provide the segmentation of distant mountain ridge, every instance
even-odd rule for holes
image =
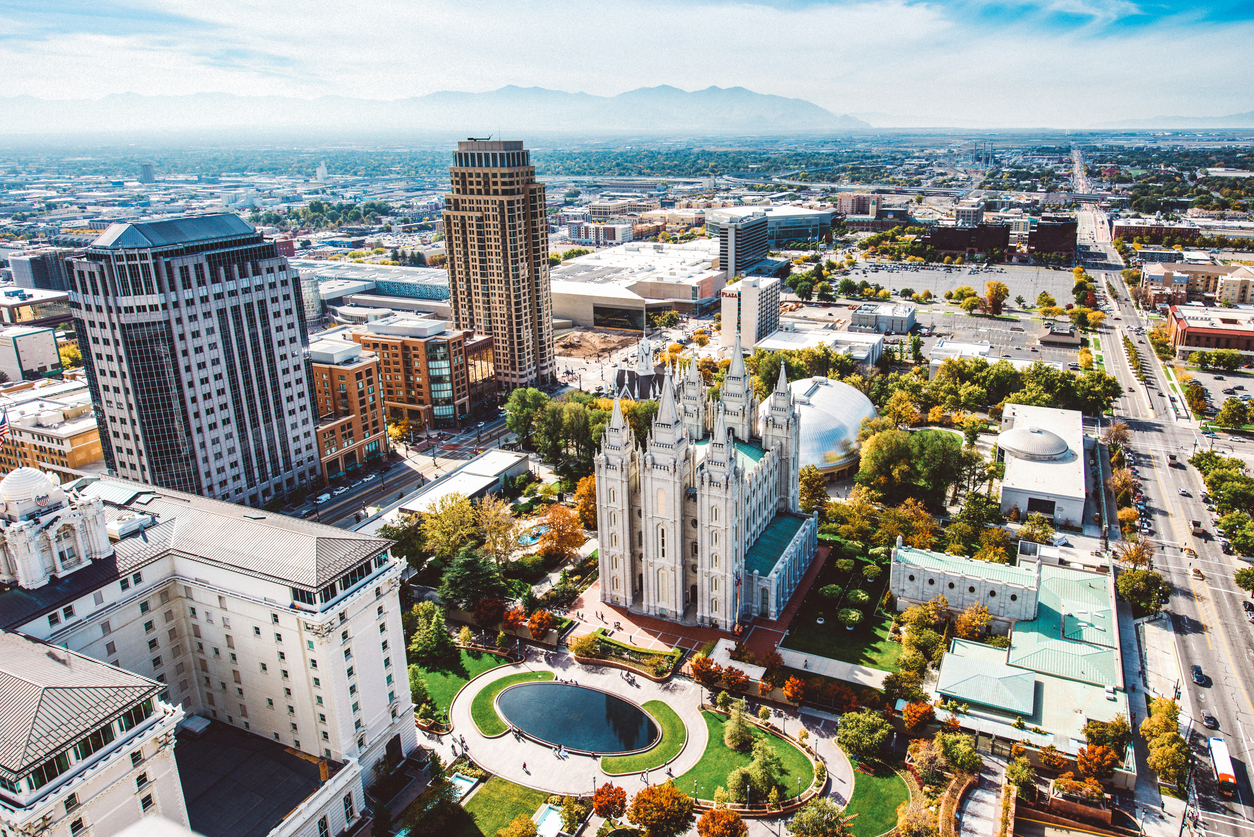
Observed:
[[[1160,116],[1126,120],[1108,124],[1106,127],[1135,128],[1243,128],[1254,127],[1254,110],[1242,113],[1210,117]]]
[[[341,132],[356,129],[376,134],[410,132],[485,135],[503,132],[516,136],[526,133],[667,134],[770,134],[848,132],[872,129],[872,125],[847,115],[838,115],[805,100],[755,92],[739,87],[686,91],[667,85],[633,90],[610,97],[512,85],[484,93],[445,91],[410,98],[388,101],[329,96],[308,100],[277,96],[254,97],[217,93],[164,96],[113,94],[94,100],[46,100],[28,96],[0,97],[0,135],[69,133],[144,132],[238,129],[303,129]]]

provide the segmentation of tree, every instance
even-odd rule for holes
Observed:
[[[1234,574],[1234,581],[1239,588],[1248,592],[1254,592],[1254,568],[1247,567],[1237,570]]]
[[[553,629],[556,624],[556,620],[548,611],[542,610],[536,610],[531,616],[528,621],[528,629],[534,639],[541,640]]]
[[[430,699],[428,687],[422,675],[422,672],[419,666],[412,664],[408,666],[408,675],[411,692],[411,701],[415,707],[421,707]]]
[[[560,815],[565,833],[570,834],[576,833],[580,825],[588,815],[588,807],[580,802],[577,798],[568,795],[563,797],[560,809]]]
[[[424,550],[420,519],[412,516],[403,519],[394,524],[385,524],[379,527],[377,535],[381,538],[392,540],[394,543],[390,550],[393,556],[401,558],[416,572],[421,571],[428,559],[428,553]]]
[[[970,774],[975,774],[979,772],[982,766],[982,758],[976,749],[974,741],[968,734],[952,732],[950,733],[939,733],[936,737],[936,741],[947,764],[952,771]]]
[[[903,720],[907,733],[911,735],[917,734],[935,720],[935,713],[930,703],[917,701],[907,704],[903,712]]]
[[[456,493],[441,496],[421,518],[421,532],[426,549],[443,561],[448,561],[460,551],[476,530],[476,516],[470,500],[464,495]]]
[[[1052,307],[1056,305],[1056,301],[1049,293],[1042,291],[1038,296],[1036,300],[1036,304],[1038,308]]]
[[[561,561],[568,559],[585,541],[582,529],[575,513],[563,505],[553,503],[542,520],[547,529],[540,537],[539,543],[541,551],[547,555],[560,557]]]
[[[739,814],[727,808],[715,808],[706,811],[697,822],[697,831],[700,837],[745,837],[748,833],[748,828]]]
[[[1112,775],[1119,762],[1119,758],[1113,750],[1107,747],[1098,745],[1099,746],[1083,746],[1079,748],[1077,755],[1077,765],[1080,772],[1084,775],[1103,781],[1108,780]]]
[[[1115,545],[1113,550],[1117,559],[1131,569],[1139,569],[1148,568],[1153,565],[1154,549],[1152,542],[1142,539],[1134,541],[1122,541]]]
[[[416,628],[408,647],[409,657],[411,661],[427,668],[433,667],[456,658],[459,653],[457,648],[448,632],[443,609],[431,602],[421,602],[414,608],[417,613]]]
[[[1060,752],[1054,745],[1050,744],[1042,748],[1039,753],[1042,764],[1049,770],[1060,770],[1067,766],[1069,762],[1065,755]]]
[[[1161,609],[1163,599],[1170,595],[1171,586],[1157,571],[1146,569],[1124,571],[1119,574],[1116,584],[1117,591],[1132,607],[1134,616],[1138,618],[1158,613]]]
[[[626,810],[627,800],[626,791],[622,788],[607,782],[595,790],[593,800],[593,809],[597,816],[608,820],[621,818]]]
[[[796,703],[800,703],[804,697],[805,691],[805,682],[796,676],[790,676],[785,683],[783,687],[784,696],[788,700]]]
[[[1187,778],[1190,755],[1188,746],[1178,731],[1172,731],[1162,735],[1150,742],[1147,764],[1162,780],[1180,787]]]
[[[724,724],[724,744],[732,750],[747,752],[752,748],[754,738],[744,717],[744,702],[738,700],[731,704],[728,719]]]
[[[807,514],[813,513],[817,509],[824,510],[828,502],[828,496],[825,476],[813,464],[807,464],[799,470],[799,503],[801,511]]]
[[[1228,428],[1239,428],[1248,423],[1249,417],[1245,402],[1235,398],[1229,398],[1224,403],[1214,420],[1215,424]]]
[[[1002,313],[1003,304],[1009,295],[1009,290],[1005,284],[999,281],[994,280],[986,281],[984,302],[990,314],[997,315]]]
[[[987,607],[977,603],[971,605],[958,616],[954,624],[955,635],[964,639],[978,639],[986,630],[992,619]]]
[[[1011,761],[1007,767],[1006,774],[1007,781],[1016,788],[1016,797],[1028,800],[1030,791],[1035,787],[1036,773],[1029,760],[1023,756],[1018,756]]]
[[[831,285],[827,282],[823,281],[818,283],[814,289],[818,299],[821,302],[832,302],[835,298],[833,295]]]
[[[1141,722],[1140,731],[1143,740],[1149,743],[1168,732],[1178,732],[1179,722],[1179,707],[1175,700],[1165,698],[1157,698],[1150,701],[1150,715]]]
[[[748,675],[742,670],[729,665],[723,668],[722,673],[722,682],[727,689],[733,691],[743,691],[748,687],[749,681]]]
[[[507,827],[498,831],[497,837],[536,837],[537,833],[537,826],[528,814],[519,814]]]
[[[860,760],[872,758],[879,754],[886,741],[891,730],[889,723],[877,713],[870,710],[863,710],[856,712],[848,713],[843,716],[837,736],[837,742],[842,750]]]
[[[690,672],[695,681],[706,688],[713,688],[721,682],[722,667],[708,657],[703,654],[699,654],[692,659],[689,665]]]
[[[900,837],[934,837],[937,832],[937,814],[917,799],[913,798],[902,803],[897,810],[897,821],[896,834]]]
[[[503,599],[495,597],[486,597],[476,602],[473,608],[473,614],[476,623],[485,628],[495,626],[503,620],[506,610],[506,604]]]
[[[470,544],[461,549],[445,570],[439,591],[440,599],[448,606],[470,611],[480,601],[486,598],[508,598],[509,590],[496,565]]]
[[[627,819],[645,831],[645,837],[674,837],[687,831],[694,822],[692,798],[676,789],[671,781],[662,784],[645,787],[634,796],[627,812]]]
[[[1121,447],[1125,447],[1131,442],[1131,432],[1128,425],[1123,422],[1115,422],[1108,427],[1102,437],[1102,441],[1108,446],[1117,445]]]
[[[67,369],[75,368],[82,365],[82,356],[80,351],[77,346],[69,345],[59,347],[59,358],[63,367]]]
[[[1021,539],[1043,544],[1051,544],[1055,535],[1055,531],[1048,523],[1043,515],[1037,512],[1029,514],[1019,533]]]
[[[1113,751],[1117,757],[1122,758],[1131,741],[1132,731],[1126,716],[1121,713],[1108,722],[1093,720],[1087,721],[1083,729],[1087,744],[1091,747],[1101,746],[1106,747]]]
[[[525,448],[535,450],[532,434],[536,417],[550,401],[548,396],[536,388],[518,388],[512,392],[506,404],[506,427],[522,441]]]
[[[475,507],[476,520],[484,538],[483,552],[495,562],[498,567],[509,559],[518,546],[518,524],[513,516],[510,503],[498,497],[487,495]]]
[[[845,810],[825,796],[818,796],[805,803],[785,826],[793,837],[851,837],[850,818],[845,815]]]
[[[751,781],[755,790],[760,796],[765,797],[773,790],[778,790],[779,778],[784,770],[782,759],[770,743],[772,739],[765,737],[755,739],[752,748],[753,758],[748,768]]]
[[[581,479],[577,485],[574,497],[575,501],[575,509],[580,522],[584,529],[595,531],[597,526],[596,485],[595,476],[590,475]]]

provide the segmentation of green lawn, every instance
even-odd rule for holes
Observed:
[[[468,815],[453,823],[450,829],[450,837],[495,837],[498,831],[506,827],[520,814],[530,817],[547,799],[547,794],[511,783],[498,776],[493,776],[465,802],[464,808]]]
[[[460,656],[456,663],[429,669],[420,667],[431,697],[436,706],[441,709],[447,711],[453,699],[464,684],[474,677],[491,669],[509,663],[505,658],[483,652],[460,649]]]
[[[860,570],[863,565],[860,561],[854,571],[852,581],[861,583],[861,587],[871,594],[871,601],[863,607],[865,619],[850,632],[836,620],[837,607],[818,592],[823,586],[833,583],[848,585],[852,579],[835,569],[834,553],[828,560],[789,626],[789,632],[782,644],[786,648],[892,672],[899,671],[897,663],[903,646],[888,637],[893,618],[875,606],[882,598],[889,578],[887,570],[871,583],[863,582]],[[816,624],[820,612],[824,615],[825,625]]]
[[[480,732],[487,736],[501,735],[509,729],[506,723],[499,717],[494,705],[495,698],[506,687],[519,683],[554,679],[555,675],[551,672],[522,672],[500,678],[481,688],[474,697],[471,706],[471,716]]]
[[[902,778],[887,766],[875,762],[875,774],[870,775],[854,770],[855,785],[851,800],[846,809],[848,815],[858,814],[851,824],[854,837],[877,837],[896,827],[896,808],[909,797],[909,790]]]
[[[661,731],[661,738],[657,745],[644,752],[626,756],[603,758],[601,762],[602,770],[608,773],[629,773],[662,766],[677,756],[683,748],[686,740],[686,729],[682,720],[671,707],[661,701],[653,700],[645,703],[644,708],[658,725]]]
[[[695,780],[697,798],[712,800],[716,787],[726,786],[726,777],[735,768],[749,765],[752,760],[751,753],[734,751],[725,745],[723,728],[724,716],[708,712],[702,712],[709,731],[709,741],[699,763],[691,770],[675,779],[675,788],[687,793]],[[790,743],[755,728],[751,728],[755,738],[767,737],[780,755],[785,770],[781,777],[784,798],[792,798],[798,794],[798,776],[802,792],[809,786],[813,778],[812,766],[807,756]]]

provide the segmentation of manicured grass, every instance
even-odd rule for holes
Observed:
[[[645,702],[644,708],[659,726],[661,733],[659,743],[649,750],[642,753],[625,756],[603,758],[601,762],[602,770],[608,773],[627,773],[660,767],[676,757],[683,749],[686,739],[686,728],[682,720],[669,705],[657,700]]]
[[[714,713],[702,712],[709,732],[709,741],[699,763],[691,770],[675,779],[675,787],[687,794],[695,779],[697,798],[711,800],[717,787],[726,786],[727,775],[735,768],[749,765],[753,759],[750,752],[738,752],[727,747],[724,742],[724,716]],[[812,766],[807,756],[790,743],[755,728],[750,728],[755,738],[767,738],[779,754],[785,769],[781,777],[783,798],[791,798],[797,795],[799,776],[801,791],[805,790],[813,780]]]
[[[464,809],[470,816],[456,822],[450,830],[451,837],[495,837],[498,831],[506,827],[519,815],[531,816],[547,799],[547,794],[512,783],[497,776],[493,776],[465,802]]]
[[[909,797],[909,790],[902,778],[886,765],[874,763],[874,776],[854,770],[855,785],[851,800],[845,811],[847,815],[858,814],[851,824],[854,837],[876,837],[896,827],[896,808]]]
[[[555,676],[552,672],[522,672],[500,678],[483,687],[474,697],[471,706],[471,715],[479,731],[486,736],[501,735],[507,731],[508,727],[495,710],[494,703],[496,696],[504,689],[517,683],[547,680],[553,680]]]
[[[422,668],[423,678],[427,684],[430,695],[436,706],[443,710],[447,710],[456,694],[466,682],[488,670],[509,663],[505,658],[492,654],[461,649],[457,662],[436,668]]]
[[[893,618],[877,607],[888,582],[889,573],[885,571],[873,583],[862,582],[861,587],[871,594],[871,601],[863,607],[865,618],[850,632],[836,620],[837,607],[818,592],[824,585],[834,583],[848,585],[851,577],[835,570],[835,553],[832,554],[789,626],[789,632],[782,644],[785,648],[853,663],[891,672],[898,671],[897,661],[901,653],[902,646],[888,637]],[[863,564],[859,563],[854,570],[854,582],[861,580],[860,570]],[[825,624],[820,625],[816,622],[819,613],[824,614]]]

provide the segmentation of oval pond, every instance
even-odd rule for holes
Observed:
[[[621,753],[645,749],[656,742],[660,734],[657,726],[647,713],[633,703],[599,690],[564,683],[536,682],[510,686],[497,696],[497,707],[506,721],[531,736],[553,745],[561,745],[568,749],[603,754]]]

